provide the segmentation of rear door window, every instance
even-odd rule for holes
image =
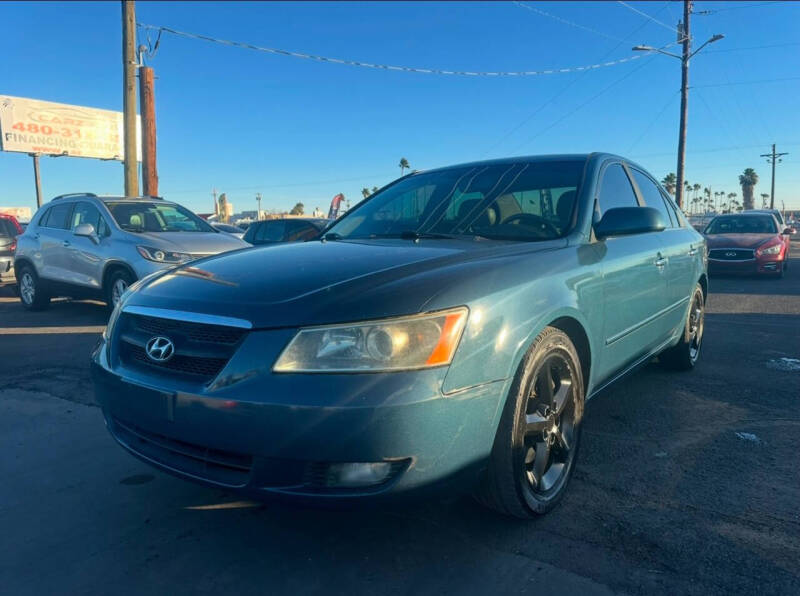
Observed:
[[[668,208],[655,182],[642,172],[632,167],[630,170],[636,182],[646,206],[655,208],[662,214],[663,220],[666,227],[673,227],[675,223],[674,219],[674,214],[670,215]]]
[[[621,207],[635,207],[639,206],[637,199],[630,181],[623,167],[619,163],[615,163],[605,168],[598,195],[598,212],[597,214],[600,218],[609,209]]]
[[[60,203],[51,207],[49,211],[45,216],[44,220],[41,225],[48,228],[61,229],[68,229],[69,225],[69,217],[72,210],[73,203]]]
[[[308,222],[300,221],[291,221],[287,223],[287,228],[285,236],[286,241],[291,242],[308,240],[315,237],[320,232],[317,228]]]
[[[281,220],[276,220],[274,221],[269,221],[262,224],[257,231],[255,238],[256,243],[281,242],[283,238],[285,226],[285,222]]]

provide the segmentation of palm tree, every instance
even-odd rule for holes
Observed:
[[[362,196],[365,198],[369,197],[371,193],[370,192],[368,188],[364,187],[361,191]]]
[[[373,186],[371,190],[371,194],[373,194],[379,190],[380,189],[376,186]]]
[[[744,209],[754,209],[754,204],[753,196],[754,186],[758,183],[759,178],[756,172],[751,168],[746,168],[743,173],[744,174],[739,175],[739,182],[742,188]]]
[[[402,157],[399,162],[399,166],[401,170],[401,177],[404,173],[405,168],[406,169],[410,169],[410,166],[408,160],[404,157]]]
[[[676,185],[676,177],[674,173],[670,173],[662,179],[661,183],[670,195],[675,195]]]
[[[722,214],[727,213],[727,209],[728,207],[727,203],[723,202],[718,206]]]
[[[694,196],[696,197],[698,192],[701,190],[702,186],[701,184],[697,184],[697,183],[692,186],[692,190],[694,191]]]
[[[766,208],[767,203],[767,199],[768,199],[770,195],[767,193],[761,193],[762,203],[762,208]]]

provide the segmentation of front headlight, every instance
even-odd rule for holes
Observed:
[[[781,252],[783,245],[781,244],[776,244],[774,245],[759,249],[758,252],[761,255],[773,255],[778,254]]]
[[[137,249],[141,256],[146,259],[151,261],[164,263],[177,264],[184,263],[193,259],[192,255],[185,253],[174,252],[161,249],[138,245]]]
[[[294,372],[317,373],[394,371],[426,368],[446,365],[451,362],[466,322],[468,311],[465,306],[457,309],[422,315],[351,324],[319,327],[300,330],[281,354],[273,368],[274,372]]]

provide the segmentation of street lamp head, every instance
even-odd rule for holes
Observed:
[[[715,34],[708,42],[708,43],[712,43],[720,40],[724,38],[724,35],[722,34]]]
[[[652,46],[641,45],[637,45],[632,48],[633,51],[653,51],[657,48],[650,47]]]

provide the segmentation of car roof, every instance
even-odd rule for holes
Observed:
[[[462,163],[424,170],[424,172],[436,172],[459,168],[468,167],[511,164],[533,162],[564,161],[585,161],[592,157],[611,157],[627,161],[631,161],[616,155],[604,153],[582,153],[580,154],[553,154],[522,156],[501,158]],[[415,172],[416,173],[423,173],[423,171]]]

